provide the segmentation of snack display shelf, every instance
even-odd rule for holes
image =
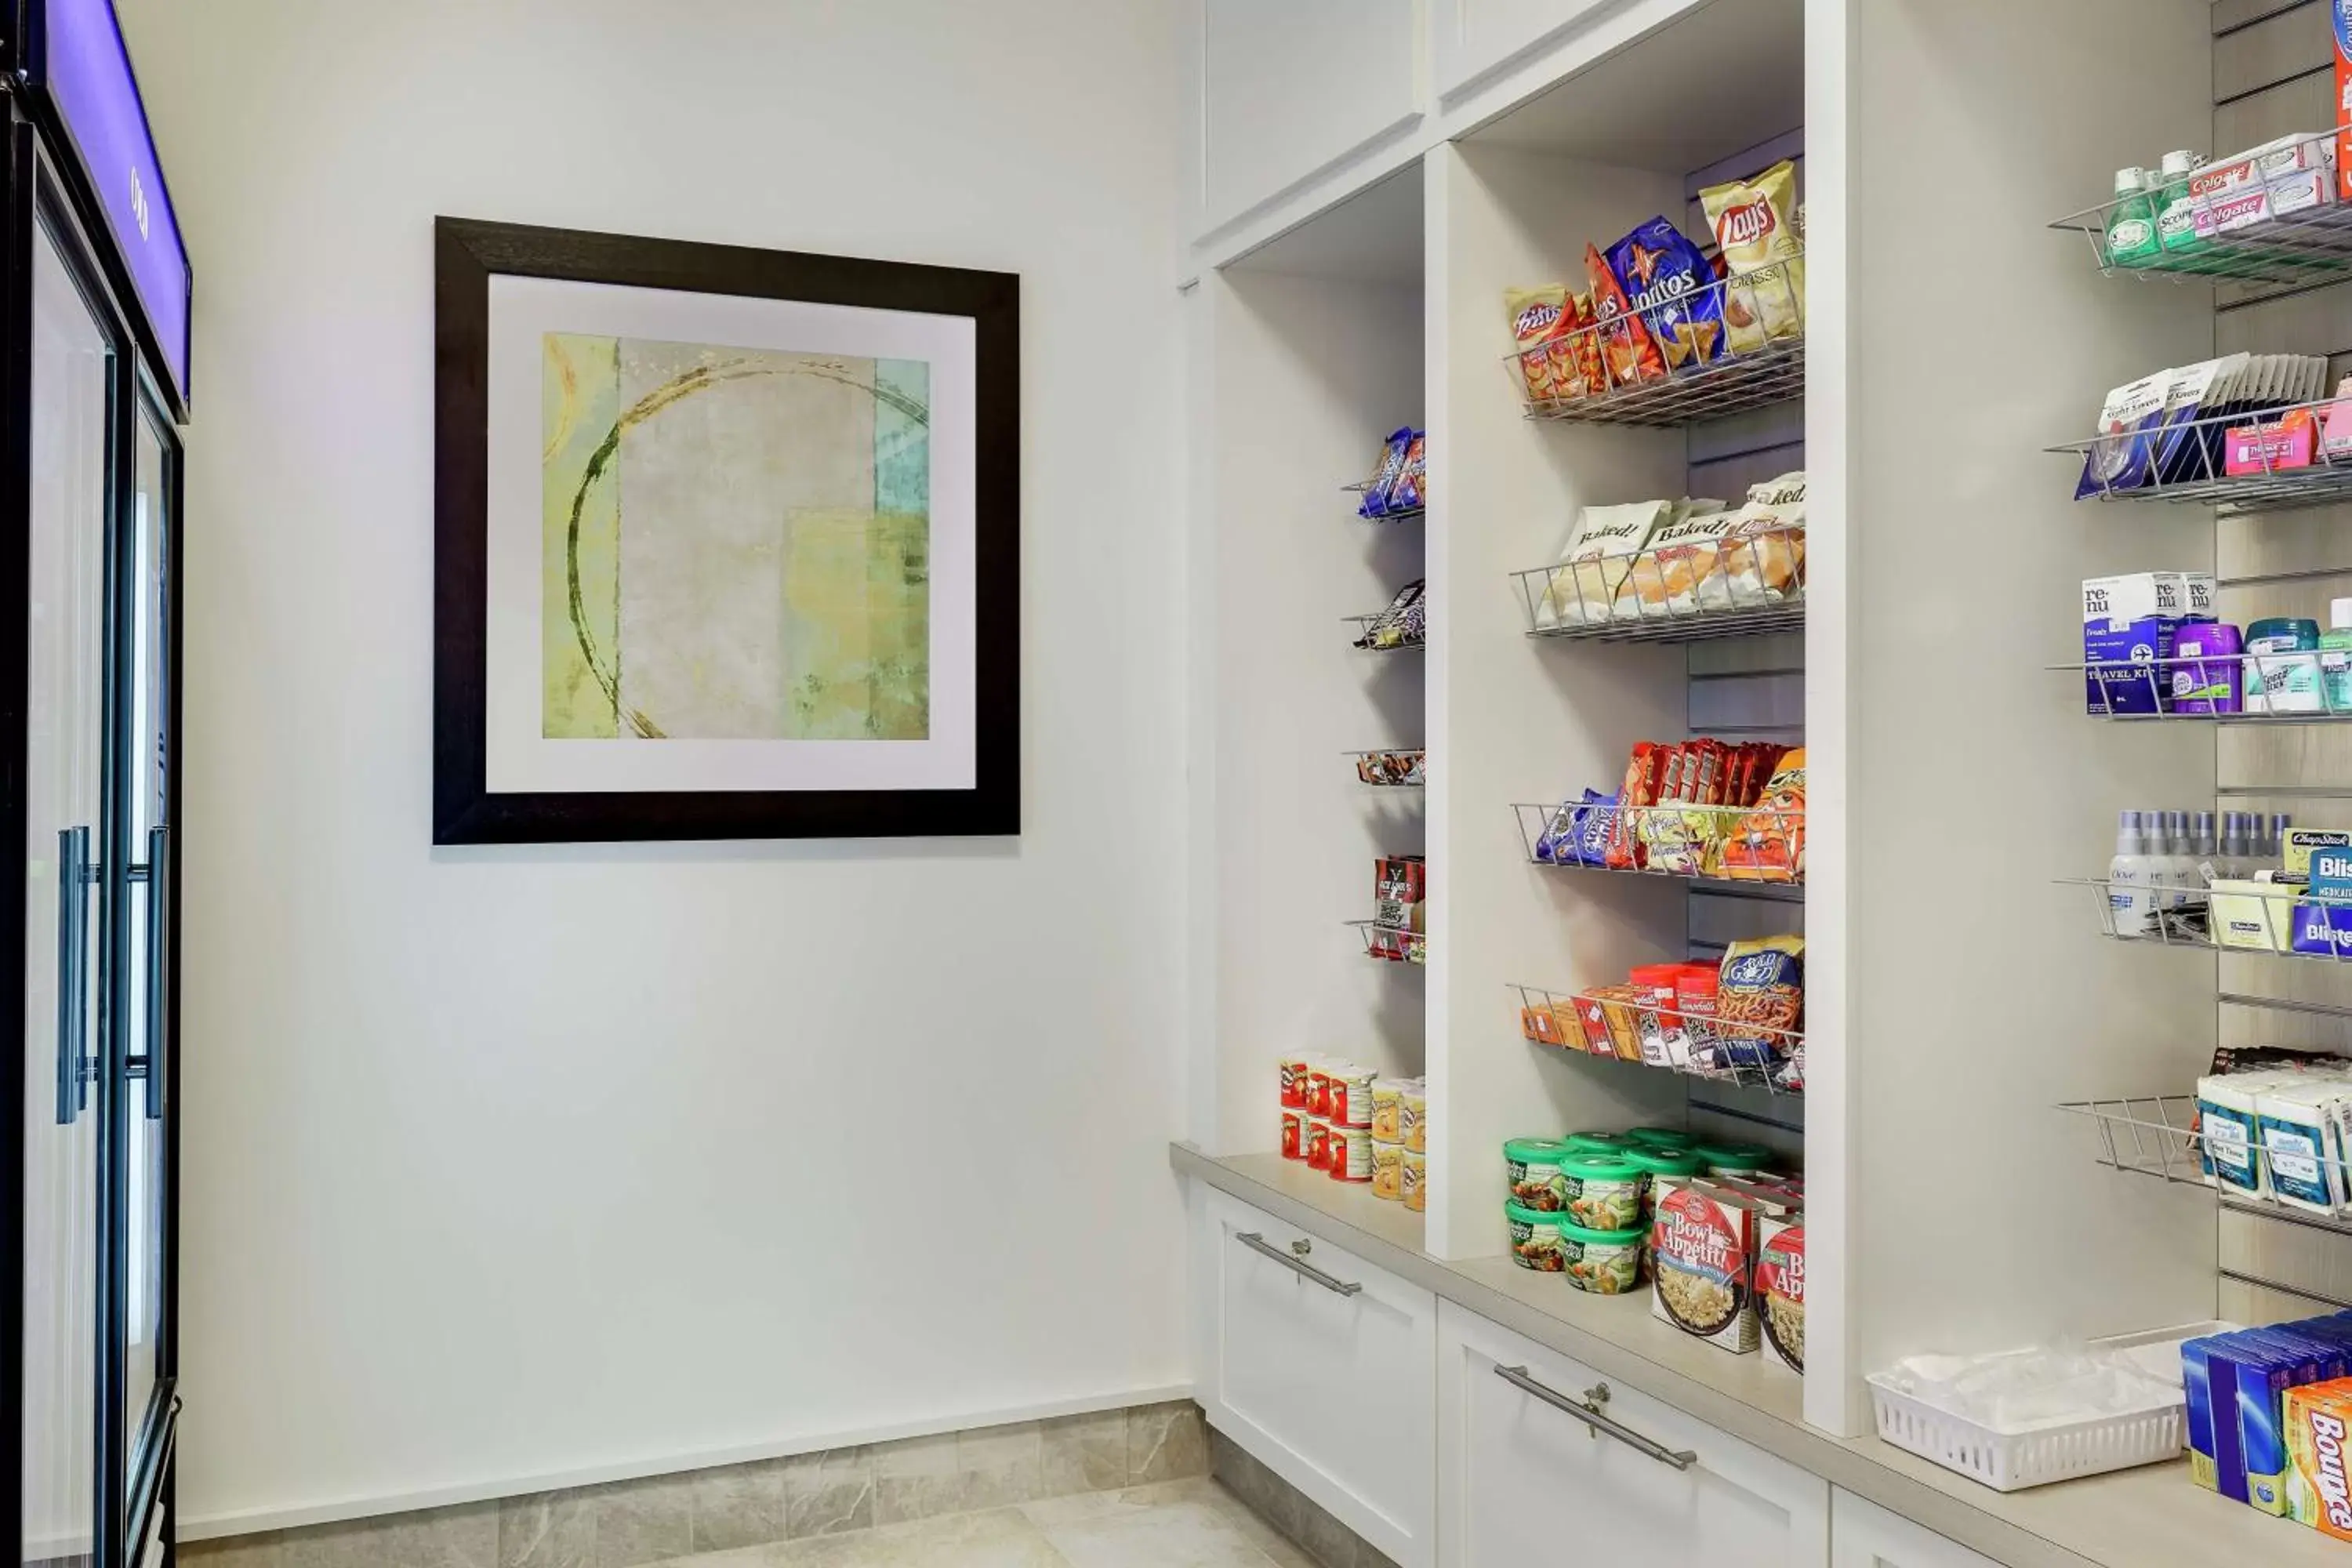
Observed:
[[[1382,790],[1421,790],[1426,785],[1427,754],[1423,748],[1390,749],[1349,751],[1340,753],[1353,761],[1359,783],[1369,788]]]
[[[1638,839],[1644,826],[1654,824],[1704,841],[1727,842],[1738,837],[1754,849],[1794,841],[1804,835],[1803,810],[1775,810],[1754,806],[1729,806],[1679,804],[1632,808],[1591,807],[1628,818],[1628,827]],[[1643,866],[1612,867],[1575,859],[1558,859],[1545,853],[1546,841],[1561,806],[1529,803],[1513,803],[1528,863],[1549,869],[1573,869],[1670,879],[1709,891],[1744,897],[1801,901],[1805,891],[1801,881],[1759,877],[1738,878]],[[1706,858],[1719,865],[1719,852]]]
[[[1380,613],[1344,616],[1343,621],[1356,628],[1355,647],[1362,652],[1391,653],[1423,650],[1425,646],[1425,634],[1407,635],[1398,616],[1394,612],[1384,611]],[[1382,640],[1384,634],[1392,634],[1395,640]]]
[[[2329,686],[2324,661],[2345,655],[2307,650],[2278,653],[2244,653],[2047,666],[2049,672],[2073,675],[2084,680],[2087,716],[2121,722],[2158,721],[2231,724],[2307,724],[2352,720],[2352,702]],[[2259,711],[2245,711],[2245,692],[2252,687],[2274,685],[2284,691],[2301,688],[2303,708],[2275,711],[2259,693],[2252,700],[2266,705]],[[2224,711],[2180,710],[2174,693],[2217,688],[2229,692]],[[2095,682],[2105,711],[2088,707],[2090,687]]]
[[[2243,1150],[2252,1173],[2252,1190],[2234,1182],[2225,1186],[2206,1172],[2197,1100],[2192,1094],[2066,1101],[2055,1109],[2093,1121],[2099,1130],[2100,1148],[2097,1163],[2113,1170],[2211,1190],[2223,1208],[2352,1236],[2352,1209],[2335,1214],[2280,1198],[2270,1178],[2268,1146],[2251,1139]],[[2352,1167],[2320,1154],[2313,1161],[2326,1172],[2331,1187],[2342,1180],[2352,1193]]]
[[[2050,453],[2073,457],[2084,465],[2077,499],[2111,502],[2158,502],[2215,506],[2241,514],[2326,505],[2352,497],[2352,399],[2328,398],[2283,406],[2179,420],[2159,432],[2114,431],[2046,448]],[[2338,449],[2329,452],[2331,428]]]
[[[2106,879],[2062,879],[2058,885],[2088,889],[2092,892],[2104,934],[2116,941],[2148,943],[2190,951],[2352,964],[2352,893],[2314,890],[2304,885],[2231,880],[2211,889],[2168,889]],[[2183,902],[2120,917],[2116,899],[2122,897],[2126,910],[2152,893],[2158,898],[2179,896]],[[2147,929],[2134,929],[2144,919]]]
[[[1399,510],[1386,510],[1377,515],[1369,515],[1359,510],[1356,515],[1360,521],[1376,524],[1389,524],[1423,520],[1426,514],[1426,506],[1413,506]],[[1343,487],[1344,492],[1358,498],[1360,510],[1363,500],[1374,488],[1371,480],[1354,482]]]
[[[1427,962],[1428,939],[1426,933],[1369,920],[1346,921],[1346,925],[1360,932],[1367,955],[1390,963],[1419,967]]]
[[[1507,986],[1520,999],[1521,1036],[1531,1043],[1579,1056],[1724,1084],[1762,1089],[1779,1098],[1801,1099],[1801,1077],[1791,1082],[1775,1081],[1786,1072],[1789,1061],[1804,1045],[1803,1034],[1756,1025],[1738,1025],[1736,1037],[1728,1032],[1731,1026],[1707,1024],[1694,1031],[1692,1061],[1654,1060],[1590,1049],[1583,1026],[1574,1015],[1589,1000],[1586,993],[1565,993],[1514,982]],[[1769,1053],[1772,1060],[1727,1058],[1717,1064],[1696,1060],[1697,1053],[1721,1053],[1727,1042],[1738,1044],[1740,1055],[1751,1058]]]
[[[1721,279],[1683,298],[1686,316],[1736,323],[1733,331],[1710,339],[1714,357],[1703,363],[1687,342],[1668,345],[1653,342],[1654,369],[1647,371],[1617,342],[1633,319],[1627,317],[1573,329],[1506,355],[1503,363],[1528,417],[1585,423],[1670,427],[1715,419],[1804,395],[1803,261],[1801,254],[1748,273]],[[1777,338],[1766,336],[1766,321],[1787,324]],[[1583,390],[1596,380],[1612,383],[1596,393]]]
[[[1801,630],[1804,623],[1802,576],[1804,529],[1797,527],[1764,530],[1747,536],[1660,552],[1531,568],[1513,574],[1530,637],[1680,643]]]
[[[2055,221],[2053,229],[2083,234],[2087,242],[2102,273],[2208,283],[2231,281],[2282,285],[2315,283],[2352,274],[2352,205],[2335,202],[2329,168],[2336,132],[2326,132],[2275,143],[2263,158],[2200,167],[2133,196],[2120,196]],[[2157,216],[2169,207],[2184,213],[2197,204],[2212,215],[2201,235],[2193,221],[2167,231]],[[2221,232],[2216,222],[2233,222],[2239,226]]]

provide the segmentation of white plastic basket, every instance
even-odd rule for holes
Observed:
[[[2075,1420],[2057,1420],[2018,1432],[2000,1432],[1933,1407],[1890,1386],[1885,1373],[1870,1376],[1878,1437],[2003,1493],[2176,1458],[2187,1446],[2185,1397],[2176,1389],[2140,1409]],[[2233,1330],[2234,1325],[2214,1322],[2090,1342],[2091,1348],[2125,1350],[2158,1347]]]

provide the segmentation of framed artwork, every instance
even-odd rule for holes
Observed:
[[[1018,279],[1015,275],[443,218],[436,220],[435,843],[1004,835],[1019,832]]]

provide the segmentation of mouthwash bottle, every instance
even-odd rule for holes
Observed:
[[[2133,167],[2116,171],[2115,186],[2116,199],[2107,216],[2105,234],[2108,262],[2114,267],[2144,269],[2157,260],[2160,253],[2154,202],[2145,190],[2149,177],[2144,169]]]

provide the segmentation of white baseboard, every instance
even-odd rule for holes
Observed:
[[[176,1541],[192,1542],[309,1526],[722,1467],[818,1451],[1192,1398],[1192,1384],[1181,1384],[1061,1399],[1016,1407],[950,1413],[917,1420],[829,1433],[803,1433],[769,1442],[725,1449],[652,1457],[561,1472],[490,1479],[403,1493],[349,1498],[305,1505],[185,1515],[177,1522]]]

